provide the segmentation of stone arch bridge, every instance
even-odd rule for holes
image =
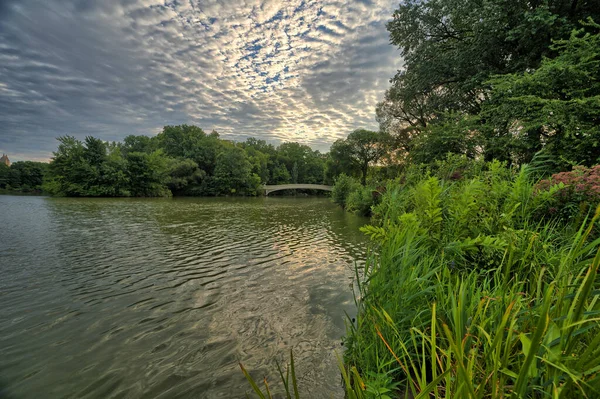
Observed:
[[[297,189],[306,189],[317,190],[332,191],[332,186],[323,185],[315,184],[284,184],[280,185],[263,185],[262,188],[265,192],[265,196],[275,191]]]

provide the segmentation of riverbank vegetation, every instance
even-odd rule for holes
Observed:
[[[11,193],[25,193],[38,194],[43,192],[42,188],[43,182],[48,170],[48,164],[43,162],[23,161],[15,162],[8,166],[0,162],[0,192]]]
[[[305,145],[294,142],[283,143],[276,147],[263,140],[250,138],[243,142],[238,142],[222,139],[217,132],[206,133],[197,126],[182,125],[178,126],[165,126],[162,132],[155,136],[128,136],[121,142],[108,142],[89,136],[83,141],[71,136],[58,137],[59,144],[49,165],[44,170],[42,187],[45,192],[57,196],[88,197],[150,197],[179,195],[183,196],[258,195],[263,184],[333,184],[340,174],[351,173],[362,177],[363,184],[366,180],[368,168],[379,160],[390,142],[388,135],[361,129],[354,132],[347,139],[337,141],[330,153],[323,154]],[[12,179],[7,185],[13,188]]]
[[[381,130],[392,142],[365,180],[352,170],[337,179],[331,199],[348,210],[372,216],[371,224],[362,229],[375,244],[364,270],[358,270],[357,318],[349,321],[341,370],[347,398],[592,398],[600,396],[600,298],[598,270],[600,263],[598,219],[600,215],[600,24],[600,9],[593,1],[406,1],[402,2],[388,25],[392,42],[399,47],[405,62],[377,110]]]
[[[413,165],[433,166],[437,162],[444,161],[450,154],[463,155],[466,159],[499,160],[512,167],[529,163],[540,150],[549,162],[547,172],[559,172],[571,170],[576,165],[592,166],[598,163],[600,156],[600,77],[600,26],[590,19],[583,22],[564,39],[553,40],[544,54],[553,58],[542,58],[535,67],[523,62],[523,71],[498,75],[491,70],[481,70],[487,78],[477,85],[464,77],[462,83],[468,85],[477,101],[477,106],[467,107],[457,96],[454,77],[450,86],[442,85],[435,89],[423,89],[430,97],[396,98],[400,93],[408,95],[415,90],[397,87],[407,80],[435,85],[430,75],[419,75],[421,66],[407,61],[407,69],[397,75],[383,102],[379,104],[378,113],[382,125],[393,142],[377,168],[372,169],[370,179],[362,184],[375,191],[390,177],[398,175],[399,171]],[[412,106],[423,107],[432,101],[430,112],[422,122],[410,121],[405,111]],[[446,92],[454,93],[440,104],[434,102],[443,100],[435,97]],[[415,12],[412,7],[404,6],[403,12]],[[414,50],[405,49],[409,61]],[[377,198],[375,194],[372,205],[376,205]],[[413,56],[425,56],[418,51]],[[433,51],[426,47],[419,51]]]
[[[58,150],[54,153],[44,187],[49,194],[65,196],[90,196],[145,197],[179,195],[202,196],[231,195],[257,195],[262,184],[314,183],[323,184],[325,172],[326,156],[300,143],[284,143],[276,147],[263,141],[251,138],[241,143],[221,139],[217,132],[207,134],[200,127],[186,125],[176,126],[165,126],[162,132],[153,137],[143,136],[127,136],[123,142],[109,143],[89,136],[83,142],[70,136],[60,137]]]
[[[345,357],[347,365],[357,369],[367,385],[374,388],[440,397],[596,397],[600,392],[600,358],[597,353],[600,336],[597,271],[600,263],[595,190],[574,185],[576,180],[557,175],[539,182],[540,166],[535,161],[530,165],[510,169],[498,161],[471,165],[460,179],[444,178],[429,173],[408,175],[391,183],[374,212],[374,224],[362,228],[377,244],[377,255],[371,255],[360,286],[359,315],[355,324],[349,324]],[[584,170],[582,175],[595,176],[595,170]]]
[[[486,162],[451,159],[432,168],[413,167],[388,184],[377,206],[373,208],[372,224],[362,229],[376,244],[364,270],[358,271],[357,318],[347,322],[344,358],[341,368],[349,397],[366,398],[422,397],[467,398],[540,397],[589,398],[600,395],[600,313],[598,283],[600,260],[597,204],[599,191],[598,168],[580,168],[543,179],[550,162],[538,156],[530,164],[511,168],[501,161]]]

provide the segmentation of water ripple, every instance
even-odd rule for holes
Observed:
[[[293,346],[301,382],[311,398],[342,397],[333,352],[344,332],[343,314],[355,312],[350,287],[353,261],[364,257],[365,241],[357,228],[366,221],[343,213],[324,199],[182,199],[160,200],[56,199],[32,197],[0,197],[0,226],[1,279],[0,284],[0,392],[16,398],[42,397],[55,398],[157,398],[161,397],[228,398],[243,397],[248,387],[237,365],[240,360],[258,377],[276,375],[275,360],[282,360]]]

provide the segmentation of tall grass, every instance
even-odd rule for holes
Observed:
[[[359,310],[356,323],[348,323],[344,361],[339,363],[348,397],[365,398],[600,398],[600,314],[598,269],[600,265],[599,239],[595,227],[600,216],[600,208],[592,215],[582,215],[578,226],[548,219],[534,219],[556,192],[552,186],[543,192],[535,191],[537,169],[525,166],[519,170],[510,170],[495,161],[470,178],[453,181],[426,174],[403,183],[399,180],[390,184],[375,212],[376,224],[362,229],[378,245],[359,281]]]

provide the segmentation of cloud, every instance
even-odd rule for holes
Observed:
[[[71,0],[21,0],[4,2],[0,10],[0,121],[0,151],[32,158],[48,158],[56,146],[55,137],[69,133],[80,138],[91,135],[107,140],[119,140],[129,134],[155,134],[165,124],[194,123],[209,131],[216,128],[225,138],[242,140],[252,135],[276,143],[287,140],[300,141],[324,151],[336,139],[359,127],[376,128],[374,106],[383,95],[388,80],[400,66],[398,52],[389,44],[385,24],[391,15],[395,0],[354,1],[266,0]]]

